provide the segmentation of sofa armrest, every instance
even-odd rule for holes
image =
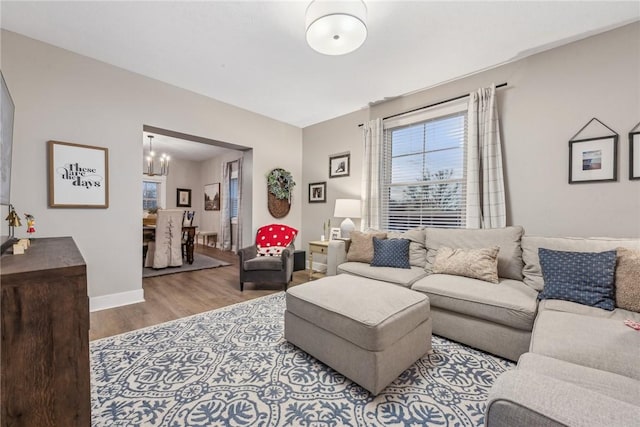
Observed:
[[[242,271],[243,262],[254,258],[257,256],[257,245],[253,245],[248,247],[242,248],[238,251],[240,265]]]
[[[640,416],[640,407],[629,404],[574,384],[536,373],[519,370],[502,373],[494,384],[489,394],[485,418],[485,427],[503,427],[519,425],[554,426],[589,426],[602,425],[631,426],[636,425]]]
[[[347,261],[347,242],[344,240],[337,239],[329,241],[327,255],[327,267],[326,276],[331,276],[337,274],[337,266]]]

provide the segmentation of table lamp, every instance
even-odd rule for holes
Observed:
[[[334,216],[340,218],[345,218],[340,226],[341,234],[341,238],[349,238],[352,231],[355,230],[355,225],[351,219],[352,218],[361,218],[361,201],[358,199],[336,199],[334,212]]]

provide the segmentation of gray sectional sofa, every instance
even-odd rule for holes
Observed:
[[[610,311],[562,300],[549,299],[538,301],[538,295],[544,286],[538,253],[539,248],[578,252],[600,252],[623,247],[640,251],[640,239],[563,238],[526,236],[522,227],[508,227],[503,229],[473,230],[415,229],[401,234],[388,232],[388,238],[406,238],[410,240],[410,269],[371,266],[363,262],[348,262],[347,257],[349,241],[336,240],[329,243],[327,275],[348,274],[384,281],[429,295],[433,333],[518,362],[517,368],[502,375],[494,385],[487,404],[486,426],[538,425],[583,425],[640,426],[640,333],[623,324],[626,319],[640,321],[640,313],[618,308]],[[431,273],[436,252],[441,247],[464,248],[481,248],[498,245],[498,284],[455,275]]]

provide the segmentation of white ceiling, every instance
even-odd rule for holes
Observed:
[[[363,46],[353,53],[339,57],[325,56],[312,50],[305,43],[305,9],[310,1],[189,1],[35,2],[2,0],[0,15],[3,28],[124,68],[296,126],[303,127],[363,108],[370,102],[419,90],[640,19],[640,2],[578,1],[497,2],[367,1],[369,35]]]

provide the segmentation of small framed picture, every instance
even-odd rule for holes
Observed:
[[[185,189],[177,188],[177,197],[176,206],[179,207],[191,207],[191,189]]]
[[[343,153],[330,156],[329,161],[329,178],[345,177],[350,175],[350,153]]]
[[[612,181],[617,181],[617,145],[618,135],[611,136],[578,140],[573,140],[569,142],[569,184]]]
[[[49,207],[54,208],[108,208],[109,202],[108,149],[104,148],[58,141],[48,141],[49,174],[48,191]]]
[[[319,182],[315,183],[309,183],[309,203],[326,203],[326,182]]]
[[[330,233],[330,240],[335,240],[341,237],[341,232],[340,228],[331,228]]]
[[[629,180],[640,180],[640,131],[633,131],[629,133]],[[640,123],[636,128],[637,129],[640,125]]]
[[[220,211],[220,183],[214,183],[212,184],[208,184],[204,186],[204,211]]]

